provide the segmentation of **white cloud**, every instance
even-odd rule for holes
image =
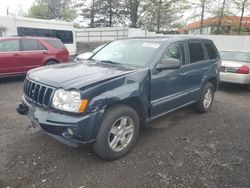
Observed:
[[[34,1],[35,0],[0,0],[1,1],[0,10],[0,15],[6,15],[7,13],[7,8],[9,8],[9,13],[15,15],[17,15],[19,11],[22,11],[27,12],[30,7]]]

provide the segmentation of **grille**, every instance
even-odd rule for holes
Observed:
[[[25,95],[26,99],[27,99],[36,104],[44,106],[49,106],[51,101],[52,96],[54,89],[50,87],[34,82],[30,80],[26,79],[24,82],[24,88],[23,88]]]

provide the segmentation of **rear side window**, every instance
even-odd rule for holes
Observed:
[[[188,43],[190,58],[190,63],[194,63],[197,62],[204,60],[205,60],[205,58],[203,48],[201,43]]]
[[[8,52],[19,51],[19,41],[18,39],[16,40],[10,40],[0,41],[0,52]]]
[[[62,49],[66,48],[63,43],[59,40],[51,39],[47,39],[46,42],[53,47],[58,49]]]
[[[205,47],[208,55],[208,57],[210,60],[217,59],[218,56],[217,51],[214,46],[213,44],[209,43],[205,43]]]
[[[31,51],[42,50],[46,50],[45,48],[38,40],[34,39],[23,39],[22,42],[22,51]]]

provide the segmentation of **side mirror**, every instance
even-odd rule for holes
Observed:
[[[157,64],[156,69],[159,70],[164,70],[175,69],[179,69],[181,67],[180,62],[178,59],[166,58],[168,59],[162,59],[160,63]]]

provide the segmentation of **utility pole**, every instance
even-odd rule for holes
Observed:
[[[90,27],[93,28],[94,28],[94,24],[95,12],[95,0],[92,0],[91,9],[90,15],[91,17]]]
[[[200,34],[204,33],[203,32],[203,24],[204,14],[205,4],[205,0],[201,0],[202,5],[201,3],[202,10],[201,17],[200,31]]]
[[[160,23],[161,19],[161,12],[162,6],[161,8],[162,4],[162,0],[159,0],[158,4],[157,19],[157,31],[155,32],[159,33],[161,26],[161,21]]]
[[[112,0],[109,0],[109,27],[112,27],[112,19],[113,15],[112,4]]]
[[[9,14],[9,6],[7,6],[6,11],[7,17]]]

